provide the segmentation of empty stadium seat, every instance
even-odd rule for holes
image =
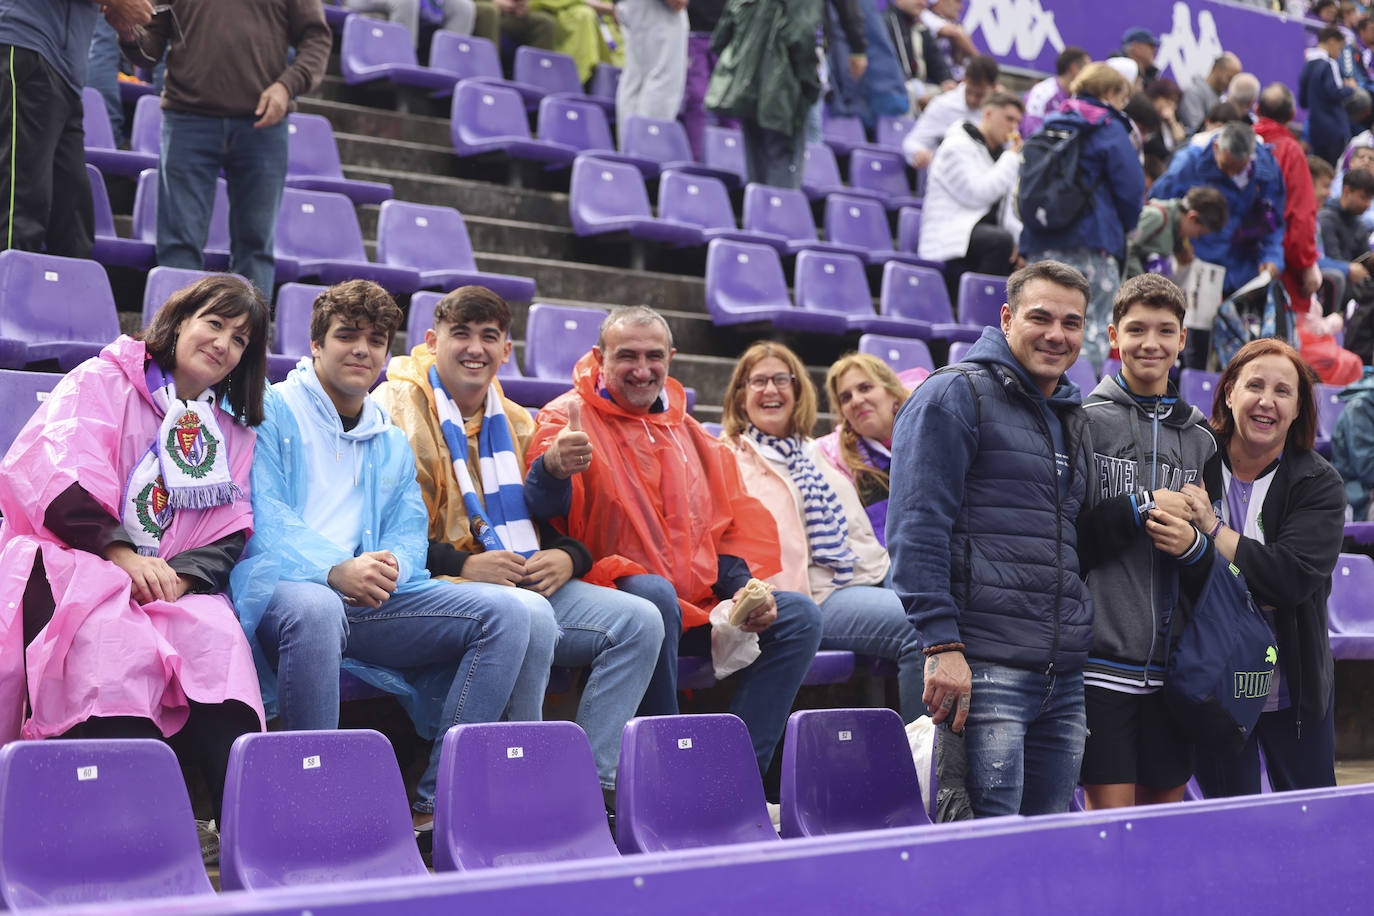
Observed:
[[[638,156],[617,152],[604,108],[585,96],[571,96],[558,92],[547,96],[540,101],[537,136],[542,140],[569,147],[580,153],[594,153],[598,158],[632,165],[646,178],[657,177],[660,168],[656,161]]]
[[[160,96],[154,94],[141,96],[136,103],[130,133],[130,146],[132,150],[160,158],[162,112],[161,114]],[[159,164],[155,161],[151,167],[155,168]]]
[[[624,152],[657,163],[661,172],[671,169],[684,173],[708,175],[722,181],[729,189],[740,186],[740,174],[732,169],[719,168],[694,162],[685,127],[677,120],[661,120],[632,114],[619,125],[619,134]]]
[[[616,823],[617,845],[622,853],[652,852],[779,839],[768,817],[759,769],[747,728],[740,719],[728,713],[634,718],[627,723],[622,737],[618,774]]]
[[[56,373],[32,372],[0,368],[0,388],[5,394],[0,400],[0,457],[5,454],[21,430],[63,376]]]
[[[135,176],[145,169],[158,167],[158,155],[118,149],[115,142],[108,112],[99,92],[89,86],[82,89],[84,144],[85,162],[97,167],[102,173]]]
[[[1081,355],[1065,372],[1069,380],[1075,383],[1083,396],[1087,396],[1096,386],[1098,382],[1098,378],[1089,360]]]
[[[310,190],[339,192],[347,196],[356,204],[378,204],[393,197],[393,187],[388,183],[350,179],[344,177],[332,126],[324,116],[294,112],[289,115],[289,150],[285,186]]]
[[[574,231],[579,235],[586,236],[625,232],[632,238],[677,246],[700,245],[702,241],[701,229],[691,224],[653,217],[642,175],[634,166],[587,154],[578,155],[573,167],[570,194],[570,214]]]
[[[660,175],[658,194],[658,215],[663,218],[700,227],[703,239],[725,238],[781,246],[787,241],[780,236],[740,229],[736,226],[728,192],[724,183],[716,178],[708,175],[688,173],[670,167]]]
[[[397,85],[429,90],[440,90],[453,87],[455,80],[452,74],[419,65],[416,56],[414,38],[404,25],[353,15],[344,23],[339,48],[340,68],[345,81],[349,85],[385,80]]]
[[[163,742],[146,739],[15,741],[0,748],[0,903],[13,910],[44,906],[68,908],[83,903],[135,901],[161,897],[213,894],[202,860],[192,809],[175,753]]]
[[[331,192],[284,188],[274,240],[275,257],[280,265],[294,264],[296,277],[317,277],[327,285],[354,279],[369,279],[393,293],[407,293],[421,288],[422,282],[419,272],[409,268],[374,263],[367,260],[361,230],[353,203],[344,195]]]
[[[456,154],[461,157],[494,154],[540,163],[549,168],[565,167],[573,161],[577,152],[573,147],[532,138],[520,93],[510,87],[494,84],[478,77],[460,80],[454,89],[450,117],[451,138]]]
[[[781,774],[781,835],[785,838],[929,824],[908,738],[899,715],[889,708],[804,710],[792,713],[786,726]]]
[[[914,206],[905,206],[900,209],[898,216],[897,243],[898,250],[913,254],[918,253],[920,227],[922,214],[922,210]]]
[[[929,324],[930,328],[927,338],[972,342],[981,336],[981,328],[955,322],[943,276],[935,269],[890,260],[884,267],[880,291],[880,313]]]
[[[1206,416],[1210,416],[1216,393],[1216,386],[1221,377],[1220,373],[1187,368],[1180,370],[1178,384],[1178,394],[1189,404],[1196,407]]]
[[[359,729],[344,731],[275,732],[244,734],[233,743],[226,776],[220,851],[220,880],[225,890],[254,890],[281,886],[427,874],[414,837],[405,787],[390,742],[377,731]]]
[[[745,180],[746,172],[742,135],[738,128],[708,125],[705,129],[703,157],[705,164],[714,168],[738,175],[741,183]]]
[[[465,79],[475,79],[500,85],[518,92],[527,107],[534,108],[545,93],[537,87],[526,86],[504,79],[499,54],[495,46],[487,39],[439,29],[434,32],[431,42],[429,65],[431,69],[452,74],[456,82]],[[454,90],[452,86],[433,92],[435,97],[449,97]]]
[[[1323,384],[1318,384],[1314,392],[1316,399],[1318,416],[1317,431],[1319,436],[1329,439],[1334,431],[1335,425],[1347,402],[1341,398],[1342,387]]]
[[[886,334],[902,337],[920,337],[928,334],[928,323],[875,314],[864,263],[856,254],[840,254],[807,250],[797,254],[794,275],[794,296],[797,309],[803,312],[822,314],[835,314],[843,318],[848,329],[867,333]]]
[[[803,192],[795,189],[781,188],[751,182],[745,188],[742,224],[746,230],[785,240],[778,249],[787,255],[807,250],[854,254],[863,257],[864,251],[860,246],[819,240],[810,206]]]
[[[913,368],[922,368],[933,372],[935,368],[928,346],[923,340],[896,337],[874,334],[863,334],[860,339],[858,348],[859,352],[877,356],[896,372],[900,373]]]
[[[619,855],[609,831],[603,796],[588,738],[579,725],[565,721],[457,725],[443,736],[437,788],[433,846],[436,872],[522,865]]]
[[[851,154],[849,164],[849,183],[852,189],[877,192],[888,211],[921,204],[920,199],[913,195],[907,174],[907,165],[901,153],[885,150],[871,149],[855,149]]]
[[[214,276],[216,272],[161,266],[157,266],[148,271],[146,278],[141,313],[141,320],[144,327],[151,323],[153,317],[172,294],[207,277]]]
[[[273,346],[268,355],[268,375],[274,381],[281,380],[292,370],[302,357],[310,354],[310,320],[315,299],[329,287],[320,285],[297,283],[284,283],[276,293]]]
[[[156,251],[154,245],[144,241],[119,237],[116,232],[110,203],[103,175],[94,165],[87,163],[86,170],[91,190],[93,209],[94,242],[91,257],[102,264],[140,269],[146,269],[154,263]]]
[[[969,271],[960,276],[958,291],[958,319],[962,324],[979,327],[987,326],[1001,327],[1001,307],[1006,301],[1006,277],[982,274]]]
[[[863,122],[859,117],[831,115],[827,113],[822,120],[822,140],[838,155],[850,155],[854,150],[870,145]]]
[[[585,92],[578,74],[576,63],[571,56],[556,51],[539,49],[529,45],[522,45],[515,50],[513,69],[513,78],[518,83],[540,89],[544,96],[559,95],[587,100],[598,106],[609,119],[615,117],[615,96],[588,96]]]
[[[832,333],[842,332],[848,325],[843,315],[803,312],[792,305],[778,252],[770,246],[716,239],[709,243],[706,267],[706,303],[715,325],[727,325],[758,321],[768,321],[790,327]]]
[[[876,120],[875,137],[877,146],[900,151],[903,141],[915,124],[915,119],[909,116],[880,115]]]
[[[1342,554],[1332,575],[1330,596],[1328,602],[1328,615],[1332,655],[1339,659],[1374,659],[1374,606],[1369,599],[1374,593],[1374,559],[1362,554]]]
[[[893,240],[883,204],[875,200],[857,196],[847,191],[828,195],[825,205],[825,232],[827,240],[863,248],[866,262],[873,265],[882,265],[894,260],[934,268],[942,266],[921,259],[913,254],[897,251],[893,246]]]
[[[575,364],[596,342],[600,325],[609,312],[601,309],[551,305],[540,303],[531,306],[526,320],[525,369],[530,377],[563,382],[570,389],[572,371]]]
[[[830,195],[836,193],[843,193],[881,202],[878,195],[874,192],[848,187],[843,182],[834,153],[830,147],[824,143],[809,142],[806,146],[803,161],[802,191],[813,201],[825,199]]]
[[[228,268],[230,257],[230,241],[228,221],[228,203],[227,184],[224,178],[217,178],[204,253],[204,267],[209,270],[224,270]],[[132,234],[135,238],[155,245],[157,238],[157,211],[159,187],[158,170],[148,169],[141,173],[138,179],[133,206]],[[295,279],[296,264],[283,262],[276,265],[276,278],[278,282]],[[264,291],[267,296],[272,291]]]
[[[616,98],[620,79],[623,72],[622,68],[605,62],[599,62],[594,69],[591,80],[587,90],[589,96],[608,99],[613,102]]]
[[[96,355],[120,333],[115,301],[105,270],[98,262],[10,249],[0,252],[0,345],[5,339],[22,341],[27,345],[26,358],[31,363],[54,359],[64,373],[86,359]]]
[[[530,301],[536,293],[535,281],[524,277],[477,270],[466,225],[461,214],[451,207],[422,205],[392,199],[381,204],[377,228],[377,258],[380,263],[419,271],[422,286],[451,290],[464,285],[479,285],[487,287],[507,300]]]

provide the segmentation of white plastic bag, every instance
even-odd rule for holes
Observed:
[[[923,803],[927,811],[931,811],[930,784],[931,763],[935,739],[936,727],[929,715],[922,715],[906,726],[906,732],[913,757],[920,787]]]
[[[746,667],[761,655],[758,634],[747,632],[729,623],[730,612],[734,605],[733,599],[718,603],[710,613],[712,654],[713,665],[716,679],[721,680]]]

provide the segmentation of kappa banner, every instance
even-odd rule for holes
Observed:
[[[1086,0],[967,0],[963,24],[976,44],[1004,64],[1053,74],[1056,55],[1069,45],[1081,46],[1099,60],[1116,51],[1127,28],[1145,27],[1161,39],[1155,63],[1165,75],[1186,87],[1194,75],[1204,75],[1224,48],[1238,53],[1246,69],[1258,76],[1262,84],[1278,81],[1294,85],[1304,60],[1305,32],[1302,19],[1211,0],[1138,3],[1097,3]]]

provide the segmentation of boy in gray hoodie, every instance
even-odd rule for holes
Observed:
[[[1081,774],[1091,809],[1181,800],[1192,771],[1192,748],[1171,720],[1160,693],[1167,654],[1168,621],[1179,599],[1179,572],[1205,558],[1209,541],[1199,532],[1176,558],[1156,549],[1145,523],[1163,513],[1187,520],[1187,505],[1179,491],[1186,483],[1197,482],[1216,445],[1202,412],[1181,399],[1167,377],[1186,341],[1184,294],[1174,283],[1158,275],[1142,274],[1123,283],[1115,299],[1109,338],[1122,357],[1121,373],[1102,379],[1085,402],[1097,476],[1079,525],[1080,562],[1096,606],[1092,647],[1084,672],[1088,736]]]

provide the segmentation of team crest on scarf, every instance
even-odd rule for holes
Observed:
[[[213,468],[218,449],[218,442],[201,421],[195,412],[187,410],[175,423],[169,433],[164,447],[167,454],[182,472],[194,479],[203,478]]]
[[[169,502],[168,495],[162,476],[158,475],[155,479],[145,485],[134,497],[135,516],[142,530],[159,542],[172,521],[174,510]]]

